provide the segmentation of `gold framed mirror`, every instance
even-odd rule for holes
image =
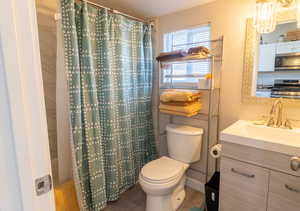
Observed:
[[[253,18],[247,19],[246,28],[245,48],[244,57],[243,83],[242,94],[242,101],[245,103],[271,103],[277,98],[282,98],[286,104],[296,105],[300,106],[300,29],[297,29],[295,13],[288,10],[287,12],[278,14],[276,30],[274,32],[267,34],[259,34],[255,28]]]

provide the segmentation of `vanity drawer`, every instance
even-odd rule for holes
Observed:
[[[285,198],[273,193],[269,193],[269,198],[268,211],[299,211],[300,209],[300,204],[294,201],[289,200]]]
[[[280,153],[269,151],[267,151],[251,147],[235,144],[222,141],[222,156],[224,156],[228,157],[249,163],[275,170],[300,177],[300,171],[293,171],[290,166],[290,159],[294,156],[291,156]],[[300,155],[294,155],[296,156],[300,156]]]
[[[269,170],[264,169],[256,166],[243,163],[229,158],[221,157],[221,170],[220,193],[220,211],[240,211],[242,207],[246,208],[242,211],[249,210],[266,211],[268,186]]]
[[[269,191],[270,191],[269,200],[269,210],[272,211],[277,211],[281,210],[290,211],[299,211],[300,209],[300,177],[297,177],[276,172],[272,171],[271,173]]]

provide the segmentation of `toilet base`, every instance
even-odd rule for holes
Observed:
[[[180,182],[180,183],[175,190],[172,195],[172,206],[174,211],[178,209],[180,207],[184,200],[186,195],[185,190],[185,188],[186,176],[184,175]]]
[[[185,187],[186,176],[184,175],[180,182],[172,194],[168,195],[160,195],[158,196],[147,194],[146,209],[146,211],[175,211],[180,207],[183,202],[185,198],[185,191],[184,187]]]
[[[178,209],[182,204],[185,198],[186,194],[184,189],[182,190],[172,197],[172,203],[173,209],[174,211]]]
[[[171,195],[159,196],[147,195],[146,207],[146,211],[174,211],[172,205]]]

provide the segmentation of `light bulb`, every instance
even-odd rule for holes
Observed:
[[[256,4],[256,14],[255,25],[258,33],[269,33],[274,31],[276,27],[276,21],[277,5],[277,1],[275,0],[258,0]]]

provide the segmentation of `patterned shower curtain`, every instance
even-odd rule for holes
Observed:
[[[81,2],[76,2],[72,0],[61,0],[65,55],[65,61],[67,70],[70,107],[70,116],[74,172],[78,196],[82,210],[95,211],[103,209],[108,201],[118,200],[119,195],[137,182],[139,173],[143,165],[156,157],[156,152],[153,131],[151,101],[153,61],[152,56],[151,26],[140,22],[131,20],[123,16],[111,13],[105,9],[100,9]]]

